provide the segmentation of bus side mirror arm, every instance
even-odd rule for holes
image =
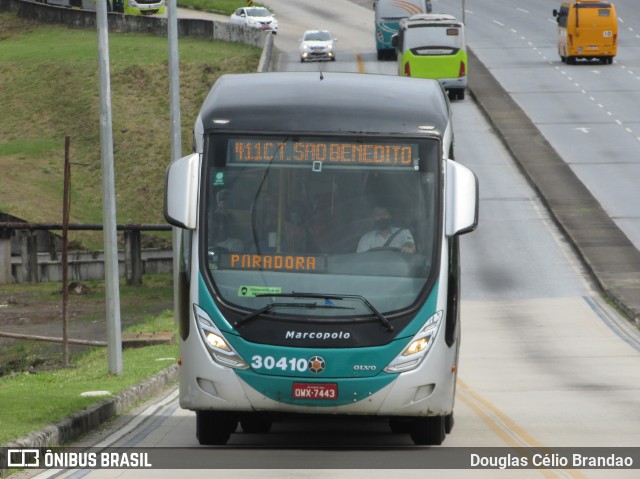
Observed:
[[[179,228],[188,229],[192,230],[196,228],[198,195],[199,182],[200,154],[196,153],[177,160],[171,163],[166,170],[165,185],[164,216],[168,223]]]
[[[478,180],[475,174],[469,169],[459,163],[452,160],[446,160],[446,172],[445,233],[447,237],[464,234],[472,231],[476,229],[478,221],[479,209],[479,189]]]

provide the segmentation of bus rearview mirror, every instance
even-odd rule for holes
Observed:
[[[473,231],[476,227],[478,222],[479,196],[479,190],[477,177],[471,170],[460,164],[452,160],[447,160],[446,165],[446,200],[445,233],[447,237],[463,234]]]
[[[164,215],[167,222],[174,226],[185,229],[195,229],[197,216],[198,178],[199,176],[200,154],[191,154],[191,155],[181,158],[171,163],[167,168],[165,182],[165,192]]]

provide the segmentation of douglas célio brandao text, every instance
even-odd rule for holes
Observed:
[[[521,455],[513,454],[495,455],[470,453],[470,468],[506,469],[511,468],[623,468],[634,468],[634,457],[626,456],[609,453],[602,455],[587,455],[575,452],[566,454],[554,453],[534,453],[529,451]]]

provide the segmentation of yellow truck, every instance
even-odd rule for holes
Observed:
[[[618,29],[618,21],[614,5],[610,2],[595,0],[564,1],[558,10],[554,9],[553,14],[558,24],[558,52],[562,62],[569,64],[575,64],[577,59],[598,60],[604,64],[611,64],[617,53]]]

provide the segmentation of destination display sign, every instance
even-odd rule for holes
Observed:
[[[381,142],[352,142],[341,140],[318,140],[314,139],[295,141],[279,141],[275,139],[251,138],[236,139],[229,139],[228,148],[228,163],[249,163],[326,164],[348,166],[413,167],[419,163],[418,147],[417,143]]]
[[[326,264],[327,260],[325,256],[280,254],[230,253],[216,254],[216,260],[209,264],[210,269],[243,270],[262,270],[286,272],[292,272],[319,273],[326,272],[327,268]]]

